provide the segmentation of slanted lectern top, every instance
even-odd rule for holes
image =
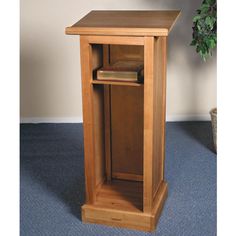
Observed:
[[[165,146],[166,81],[166,51],[167,37],[181,11],[92,11],[72,26],[66,28],[66,34],[80,35],[80,43],[81,65],[83,112],[84,146],[85,180],[86,201],[82,208],[82,222],[96,223],[148,231],[154,231],[167,195],[167,184],[164,178]],[[138,61],[144,63],[144,78],[141,82],[106,80],[98,80],[95,71],[103,66],[111,65],[119,61]]]

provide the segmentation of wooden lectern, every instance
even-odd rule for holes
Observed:
[[[82,79],[83,117],[86,195],[86,202],[82,207],[82,220],[86,222],[103,224],[147,231],[154,231],[167,195],[167,184],[164,179],[165,143],[166,82],[166,52],[167,36],[181,11],[92,11],[74,25],[66,28],[66,34],[75,35],[80,35],[80,44]],[[128,61],[133,60],[144,62],[144,79],[142,83],[121,81],[97,80],[95,71],[102,66],[122,60]]]

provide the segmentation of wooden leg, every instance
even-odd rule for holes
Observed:
[[[164,179],[164,172],[165,150],[165,132],[166,100],[166,37],[159,37],[155,39],[155,59],[154,63],[155,68],[154,75],[154,105],[153,109],[154,113],[154,123],[153,128],[154,132],[153,143],[154,141],[153,158],[153,199],[158,189],[160,184]]]
[[[161,184],[164,180],[164,169],[165,147],[165,124],[166,102],[165,98],[166,94],[166,37],[145,37],[144,54],[144,95],[144,212],[149,213],[153,209],[153,205],[157,196]]]
[[[93,120],[93,104],[92,97],[93,90],[92,86],[90,82],[92,78],[92,50],[91,46],[83,35],[80,39],[81,62],[82,84],[82,89],[83,111],[83,118],[84,140],[84,152],[85,174],[86,200],[86,204],[92,204],[95,200],[95,170],[94,147],[94,143]]]
[[[153,112],[154,84],[153,86],[154,80],[154,37],[145,37],[144,50],[144,108],[144,165],[143,163],[144,169],[144,208],[144,212],[149,213],[152,211],[152,203],[153,201],[152,196],[153,174],[152,170],[153,160]]]

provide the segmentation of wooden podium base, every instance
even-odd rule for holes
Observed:
[[[155,197],[153,206],[151,214],[148,214],[142,211],[143,210],[139,207],[143,204],[139,200],[142,200],[142,191],[139,191],[138,187],[140,184],[140,182],[133,182],[133,186],[127,185],[127,181],[121,182],[123,181],[117,181],[116,183],[108,184],[104,184],[100,189],[97,194],[97,201],[93,205],[85,204],[82,207],[82,221],[86,223],[104,224],[110,226],[122,227],[132,229],[146,231],[150,232],[155,230],[157,222],[159,218],[167,196],[168,190],[167,183],[163,181],[160,185]],[[123,193],[117,190],[127,188],[125,196]],[[136,194],[140,192],[140,195]]]

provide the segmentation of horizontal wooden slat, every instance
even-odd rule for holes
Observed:
[[[106,35],[133,36],[167,36],[169,31],[167,30],[169,29],[161,28],[156,29],[150,28],[132,28],[132,30],[129,28],[115,28],[117,29],[111,28],[105,28],[85,27],[67,27],[66,30],[66,34],[71,35],[86,35],[90,34],[102,35]]]
[[[150,215],[145,215],[139,212],[134,212],[128,211],[124,212],[117,209],[108,209],[105,207],[103,208],[98,206],[90,205],[84,205],[82,208],[82,218],[83,222],[86,222],[104,224],[112,226],[129,228],[132,229],[150,231],[152,218]]]
[[[126,45],[144,45],[144,38],[142,37],[132,37],[124,36],[126,37],[120,36],[103,36],[91,35],[93,36],[88,35],[90,36],[85,36],[90,44],[109,44]]]
[[[141,181],[143,181],[143,176],[141,175],[131,174],[127,173],[113,172],[112,174],[112,178],[114,178],[126,180]]]
[[[134,82],[130,82],[114,81],[106,81],[92,80],[91,83],[94,84],[99,84],[110,85],[114,85],[129,86],[133,86],[138,87],[143,86],[143,84]]]

